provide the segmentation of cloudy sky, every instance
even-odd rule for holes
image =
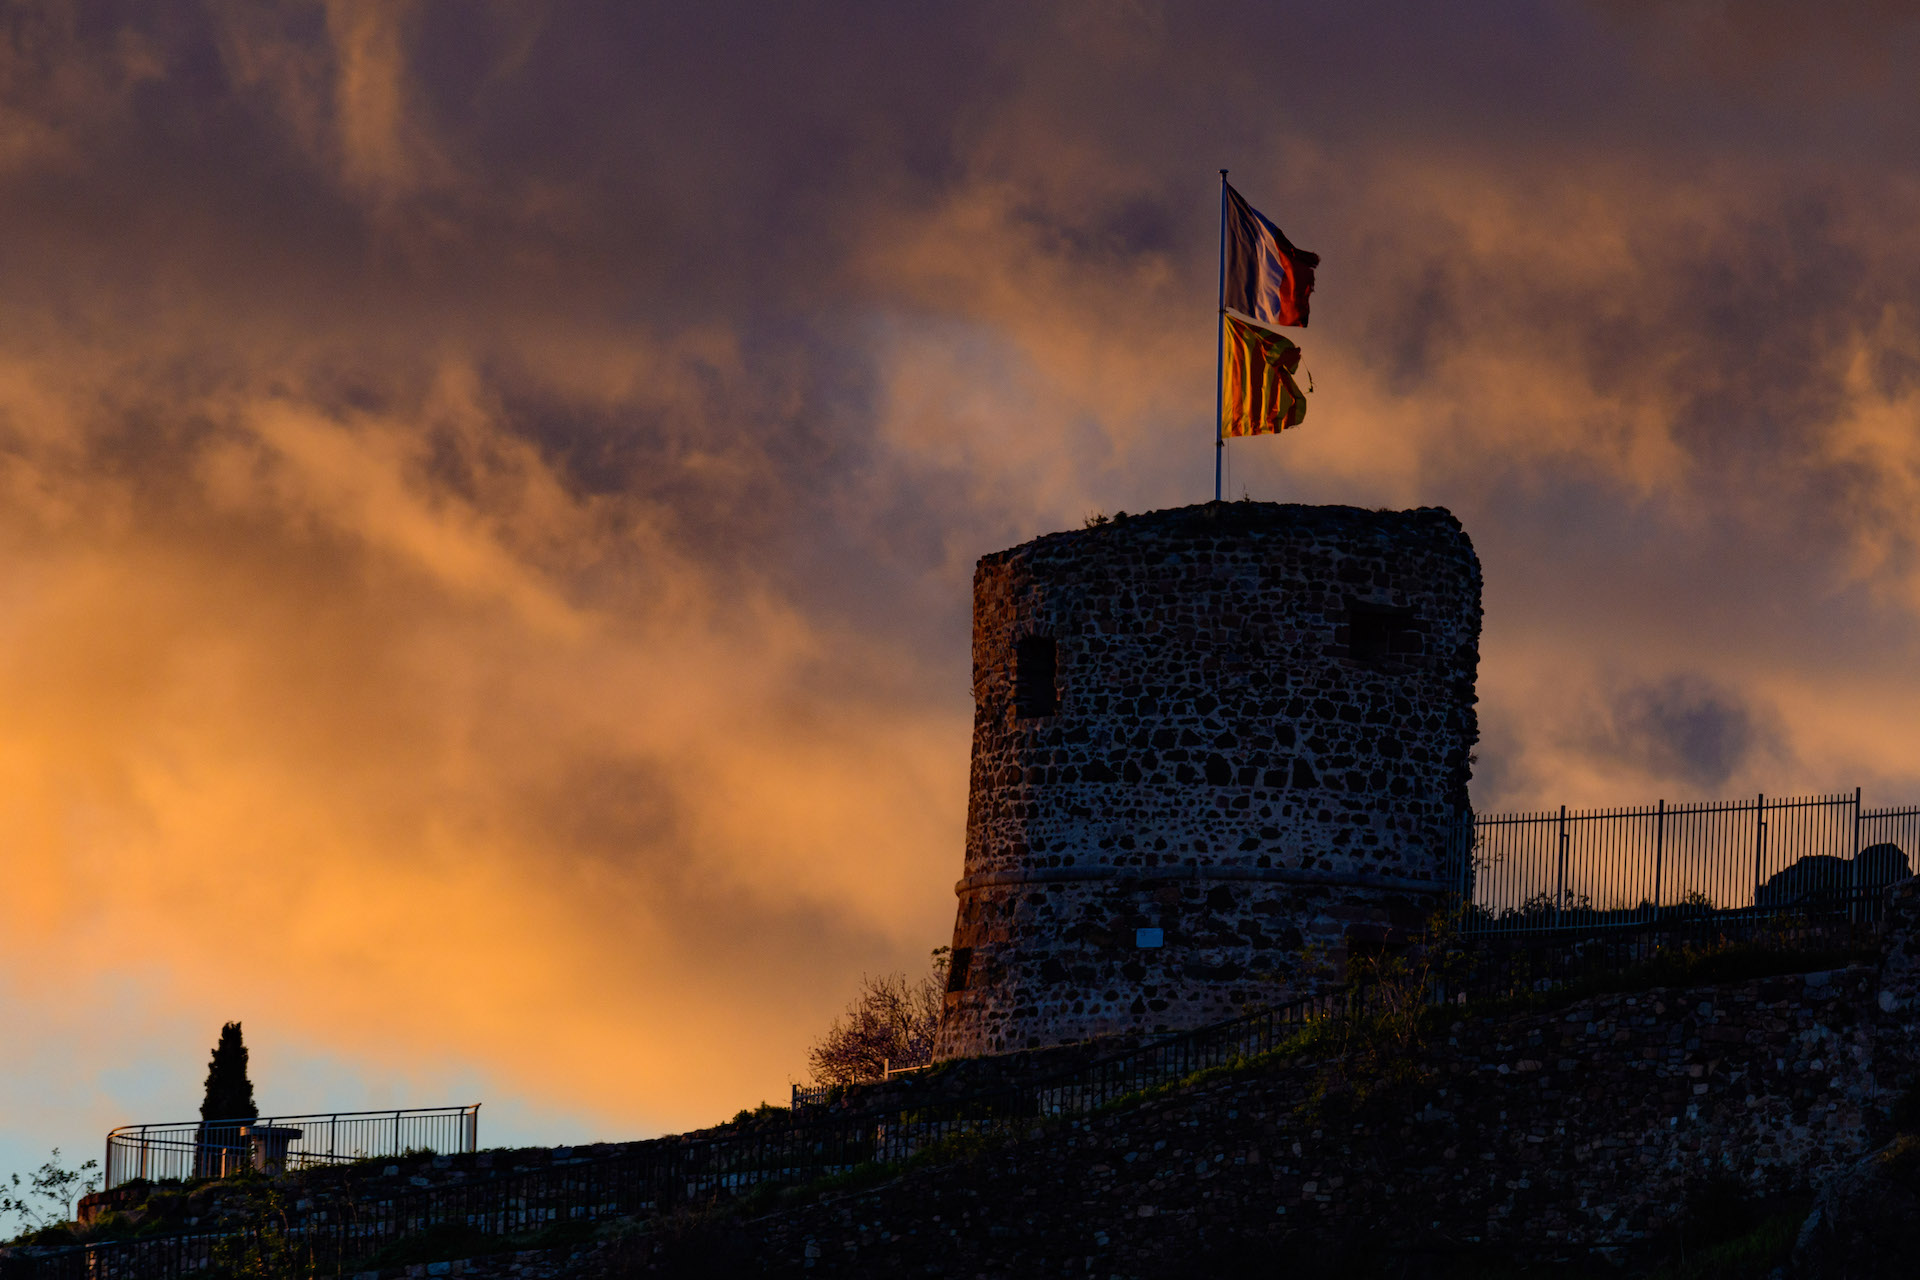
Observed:
[[[1232,496],[1455,510],[1487,573],[1476,801],[1483,809],[1851,789],[1893,801],[1920,797],[1920,23],[1907,3],[1156,4],[770,5],[357,0],[12,0],[0,14],[0,1165],[21,1169],[52,1144],[92,1153],[108,1124],[192,1115],[219,1022],[245,1020],[261,1105],[275,1111],[485,1100],[483,1139],[631,1137],[711,1120],[784,1090],[861,973],[916,967],[949,932],[967,783],[969,578],[975,557],[1100,512],[1177,506],[1209,497],[1217,168],[1323,263],[1304,349],[1317,388],[1303,429],[1230,447]]]

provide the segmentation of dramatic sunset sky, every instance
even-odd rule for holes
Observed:
[[[220,1022],[244,1019],[261,1106],[278,1111],[482,1100],[486,1142],[644,1137],[777,1099],[862,973],[916,968],[949,934],[966,799],[969,577],[976,557],[1101,512],[1178,506],[1210,496],[1217,168],[1322,263],[1304,350],[1317,388],[1303,429],[1230,447],[1232,497],[1452,508],[1478,545],[1487,581],[1476,802],[1483,809],[1851,789],[1888,802],[1920,795],[1920,23],[1903,3],[1170,4],[672,4],[358,0],[10,0],[0,24],[0,1172],[97,1145],[111,1123],[191,1116]]]

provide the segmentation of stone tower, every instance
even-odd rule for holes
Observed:
[[[1004,1052],[1109,1035],[1187,1028],[1309,989],[1340,968],[1350,947],[1378,947],[1436,906],[1451,822],[1466,809],[1480,618],[1480,564],[1458,520],[1441,508],[1397,512],[1257,503],[1218,503],[1141,515],[1042,538],[980,560],[974,582],[973,687],[976,705],[966,852],[938,1057]]]

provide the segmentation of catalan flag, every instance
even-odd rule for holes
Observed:
[[[1282,335],[1249,322],[1232,311],[1225,313],[1222,331],[1223,339],[1220,437],[1243,436],[1278,432],[1302,423],[1306,409],[1305,398],[1294,379],[1301,359],[1301,349]]]

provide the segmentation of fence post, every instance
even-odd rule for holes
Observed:
[[[1452,865],[1449,869],[1459,909],[1464,910],[1467,902],[1470,863],[1473,840],[1473,824],[1470,808],[1466,814],[1456,813],[1451,825],[1449,859]]]
[[[1662,888],[1664,841],[1664,821],[1665,807],[1663,798],[1658,801],[1656,827],[1655,863],[1652,919],[1657,922],[1660,917],[1660,908]]]
[[[1853,833],[1849,875],[1850,886],[1849,901],[1849,923],[1858,923],[1864,916],[1865,903],[1861,891],[1859,857],[1861,850],[1861,788],[1856,787],[1853,802]]]
[[[1764,817],[1764,793],[1757,793],[1756,810],[1756,833],[1754,887],[1754,904],[1758,906],[1758,894],[1762,886],[1763,854],[1766,825]]]
[[[1554,908],[1554,922],[1556,926],[1562,924],[1562,913],[1565,891],[1566,868],[1568,853],[1568,836],[1566,822],[1567,807],[1563,804],[1560,808],[1558,826],[1558,872]]]

